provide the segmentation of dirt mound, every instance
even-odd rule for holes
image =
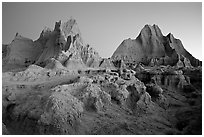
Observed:
[[[47,66],[46,64],[45,68],[50,69],[65,69],[65,68],[59,61],[54,59],[55,58],[51,58],[49,62],[47,62]]]
[[[112,61],[113,60],[107,59],[102,59],[102,61],[100,63],[99,67],[107,69],[116,69]]]
[[[86,110],[88,111],[92,111],[99,112],[99,113],[105,111],[108,104],[110,104],[111,100],[111,96],[105,92],[100,89],[97,85],[91,84],[86,87],[86,89],[81,93],[84,93],[80,96],[83,96],[79,99],[83,101],[81,102],[84,102]]]

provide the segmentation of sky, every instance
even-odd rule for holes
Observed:
[[[147,24],[151,25],[156,24],[158,25],[164,36],[171,32],[175,37],[181,40],[186,50],[190,52],[195,57],[202,60],[202,2],[192,3],[194,2],[188,3],[170,3],[166,2],[162,3],[156,2],[152,3],[148,2],[142,3],[137,2],[129,3],[122,2],[114,3],[73,3],[69,2],[65,3],[14,3],[8,3],[2,2],[2,40],[3,44],[9,44],[14,38],[17,31],[22,36],[37,40],[39,37],[41,32],[45,26],[54,29],[55,22],[60,20],[65,21],[71,17],[75,18],[82,34],[82,37],[85,43],[89,44],[103,57],[111,57],[113,53],[123,40],[130,38],[135,39],[143,27]]]

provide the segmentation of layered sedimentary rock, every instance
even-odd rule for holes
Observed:
[[[98,52],[91,47],[89,46],[91,45],[87,45],[83,47],[81,51],[81,57],[83,61],[86,65],[86,66],[91,67],[99,67],[99,62],[101,61],[101,57],[100,57]]]
[[[141,62],[145,64],[155,65],[155,63],[159,65],[175,65],[178,61],[179,55],[181,55],[185,57],[185,58],[189,60],[191,65],[196,67],[201,65],[201,61],[200,61],[196,59],[187,51],[185,49],[182,44],[182,42],[178,39],[174,38],[174,37],[170,32],[167,36],[163,36],[162,32],[161,31],[157,25],[149,26],[151,25],[145,25],[143,29],[141,31],[139,35],[136,39],[127,39],[122,42],[116,50],[112,56],[112,59],[117,60],[124,60],[125,62],[134,63],[132,62],[137,63]]]
[[[113,58],[100,58],[98,53],[91,47],[83,42],[81,33],[75,20],[71,19],[66,22],[56,22],[54,30],[48,28],[44,28],[39,38],[35,41],[17,35],[15,40],[9,45],[3,45],[3,58],[6,64],[6,59],[10,64],[15,63],[27,66],[22,70],[7,70],[2,75],[2,126],[3,134],[73,134],[169,134],[202,134],[202,66],[196,67],[200,62],[187,54],[183,48],[181,43],[170,34],[164,37],[157,25],[150,26],[146,25],[138,37],[134,40],[129,39],[124,41],[114,54]],[[28,51],[20,52],[29,47],[32,47]],[[25,63],[25,58],[29,58],[28,63]],[[14,48],[20,48],[16,52]]]
[[[55,36],[48,38],[51,40],[50,44],[48,40],[47,44],[51,46],[52,45],[54,46],[52,47],[48,47],[48,50],[54,50],[53,54],[51,56],[46,53],[52,53],[52,52],[44,50],[44,55],[42,54],[38,61],[39,62],[45,62],[45,60],[51,58],[49,57],[53,57],[60,61],[61,63],[66,65],[70,64],[69,66],[71,67],[72,65],[69,63],[66,62],[72,62],[74,61],[70,59],[75,58],[75,62],[82,67],[89,66],[87,67],[93,66],[97,66],[96,62],[99,62],[100,57],[99,56],[99,55],[93,48],[88,45],[84,44],[82,38],[81,33],[79,29],[75,19],[71,19],[66,22],[62,23],[61,22],[56,22],[55,27],[53,34]],[[77,68],[79,67],[75,67],[75,69]]]
[[[62,22],[60,21],[55,23],[55,27],[54,30],[53,30],[49,28],[45,27],[41,33],[39,38],[35,41],[23,37],[18,34],[16,34],[15,38],[12,42],[12,43],[7,46],[4,46],[4,51],[3,49],[4,54],[3,57],[5,61],[4,60],[5,63],[21,65],[25,65],[36,64],[44,67],[53,58],[59,61],[62,65],[66,65],[66,67],[68,63],[66,63],[69,58],[70,60],[70,56],[77,56],[78,60],[78,64],[81,64],[81,67],[87,66],[88,67],[99,67],[99,63],[101,59],[98,53],[91,47],[83,42],[81,33],[78,27],[78,25],[75,19],[71,18],[66,22]],[[72,62],[71,60],[68,62]]]

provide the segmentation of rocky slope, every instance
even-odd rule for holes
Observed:
[[[21,65],[34,63],[38,56],[39,56],[39,52],[41,47],[37,45],[35,45],[33,41],[30,39],[23,37],[17,33],[13,41],[4,49],[6,52],[4,56],[4,60],[9,64],[19,64]]]
[[[116,50],[112,56],[112,59],[117,60],[125,60],[123,61],[128,62],[133,63],[131,62],[137,63],[141,62],[145,64],[148,64],[156,61],[153,60],[157,60],[158,64],[161,65],[174,65],[179,61],[180,61],[178,56],[182,56],[182,58],[187,58],[185,59],[190,60],[191,65],[196,67],[201,65],[201,61],[200,61],[196,59],[187,51],[185,49],[182,44],[182,42],[178,39],[174,38],[174,37],[170,32],[167,36],[163,36],[162,32],[161,31],[157,25],[149,26],[151,25],[145,25],[143,29],[141,31],[139,35],[136,39],[128,39],[124,40]]]
[[[114,70],[93,70],[89,69],[78,73],[74,73],[63,69],[52,69],[42,68],[32,64],[29,68],[21,72],[8,72],[3,74],[3,85],[2,90],[3,108],[3,123],[4,133],[13,134],[201,134],[202,104],[201,73],[201,69],[183,70],[176,70],[171,67],[143,68],[143,70],[129,70],[125,69],[119,73]],[[188,75],[194,73],[198,75]]]
[[[72,18],[66,22],[56,22],[54,30],[46,28],[42,31],[39,38],[35,41],[21,36],[18,33],[13,41],[7,45],[3,45],[3,49],[2,98],[2,133],[14,135],[82,135],[136,135],[140,134],[145,135],[151,135],[188,134],[193,135],[202,134],[202,71],[201,62],[190,55],[183,47],[181,43],[171,35],[163,36],[159,28],[155,25],[151,26],[147,25],[143,29],[138,37],[134,40],[129,39],[124,41],[115,52],[111,59],[101,58],[97,52],[87,44],[84,44],[81,33],[75,20]]]

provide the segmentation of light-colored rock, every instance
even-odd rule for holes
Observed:
[[[149,26],[151,25],[145,25],[136,39],[127,39],[122,42],[113,54],[111,58],[114,60],[122,60],[127,63],[138,63],[142,62],[143,63],[151,65],[149,66],[162,65],[174,65],[177,63],[178,59],[177,55],[182,55],[189,60],[192,65],[193,66],[197,66],[201,65],[201,62],[193,57],[183,46],[182,42],[178,39],[174,38],[174,37],[171,33],[164,37],[161,31],[157,25]],[[156,60],[159,59],[160,61]]]
[[[45,68],[50,69],[65,69],[65,67],[57,60],[53,58],[52,58],[46,63],[47,65],[46,64]]]
[[[23,37],[17,33],[13,41],[7,47],[7,53],[5,59],[7,64],[11,64],[28,65],[33,64],[36,60],[40,53],[41,49],[41,47],[35,45],[35,43],[30,39]]]
[[[88,111],[102,112],[105,111],[107,105],[111,102],[111,98],[110,95],[100,89],[97,85],[93,84],[89,84],[91,85],[88,85],[86,89],[83,91],[82,96],[80,99],[85,105],[85,109]]]
[[[99,67],[107,69],[116,69],[113,63],[110,59],[102,59],[101,63],[100,63]]]

